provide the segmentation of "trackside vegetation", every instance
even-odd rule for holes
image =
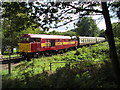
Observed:
[[[115,77],[114,72],[112,68],[111,62],[109,56],[109,47],[107,42],[103,42],[105,43],[101,43],[89,46],[85,46],[76,50],[64,53],[64,54],[53,55],[52,57],[45,57],[35,58],[28,62],[29,61],[24,61],[20,62],[20,64],[12,69],[12,74],[10,75],[7,74],[7,70],[3,70],[2,73],[2,88],[45,88],[43,89],[50,88],[65,88],[69,89],[74,88],[120,88],[120,87],[116,81],[115,82]],[[115,38],[117,50],[118,57],[120,58],[120,39],[116,38]],[[50,63],[52,63],[51,66],[52,69],[50,71]],[[55,62],[60,62],[58,63],[53,63]],[[60,63],[63,62],[65,63]]]

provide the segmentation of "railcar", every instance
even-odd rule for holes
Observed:
[[[93,44],[105,41],[105,38],[101,37],[81,37],[71,36],[73,37],[68,36],[54,35],[38,34],[23,34],[22,39],[23,39],[19,44],[19,49],[22,56],[27,57],[31,57],[35,55],[36,54],[44,54],[53,52],[52,53],[59,51],[63,51],[63,50],[65,51],[70,48],[76,48],[80,46],[86,45]]]
[[[23,56],[28,57],[28,55],[30,56],[35,54],[37,53],[41,53],[41,52],[43,53],[45,51],[50,52],[54,52],[60,50],[66,50],[66,48],[75,47],[73,48],[77,47],[78,43],[77,38],[76,40],[74,35],[73,37],[67,36],[53,35],[37,34],[25,34],[21,37],[23,38],[22,42],[19,43],[19,49],[22,55]]]

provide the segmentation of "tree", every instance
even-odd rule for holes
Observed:
[[[59,32],[54,30],[50,32],[47,34],[54,35],[61,35],[62,33],[63,32]]]
[[[74,32],[70,30],[69,31],[63,32],[62,31],[62,35],[69,36],[76,36],[77,35],[76,32]]]
[[[48,33],[49,34],[54,35],[58,35],[71,36],[76,36],[76,32],[71,31],[71,30],[64,32],[59,32],[54,30]]]
[[[105,30],[103,28],[101,31],[100,29],[99,37],[105,37]]]
[[[69,23],[85,16],[96,14],[103,14],[106,24],[106,31],[105,31],[109,45],[110,52],[110,56],[112,63],[113,68],[115,72],[117,78],[120,82],[120,71],[119,62],[117,56],[115,45],[114,37],[113,34],[112,27],[109,14],[108,7],[107,3],[105,2],[48,2],[48,1],[43,3],[37,2],[34,3],[36,4],[31,3],[30,2],[29,7],[31,11],[30,13],[29,11],[29,15],[31,15],[32,20],[37,21],[37,22],[42,29],[43,27],[43,30],[49,30],[50,27],[54,28],[59,27],[65,25]],[[78,19],[72,17],[73,15],[78,14],[79,12],[80,17],[76,18]],[[100,6],[102,6],[102,10],[99,10],[95,8]],[[62,22],[62,24],[58,24],[56,23]],[[14,11],[14,9],[11,10]],[[33,11],[31,10],[32,8],[33,10]],[[8,11],[9,13],[9,8]]]
[[[120,67],[117,55],[115,44],[114,38],[113,34],[112,27],[110,19],[109,11],[108,10],[107,3],[106,2],[102,2],[103,15],[105,19],[106,27],[106,32],[105,32],[107,37],[110,51],[110,56],[112,63],[113,68],[116,76],[116,80],[120,83],[120,76],[119,78],[120,74]]]
[[[74,30],[72,31],[76,32],[79,36],[98,36],[99,34],[99,30],[95,22],[92,18],[93,17],[84,17],[80,19],[77,24],[76,24],[78,28],[77,28]]]
[[[3,19],[2,32],[3,32],[2,39],[3,39],[2,42],[2,49],[3,53],[6,47],[7,46],[11,46],[11,50],[13,53],[13,48],[17,47],[18,45],[19,40],[20,42],[20,35],[21,33],[19,32],[26,30],[28,28],[29,28],[33,29],[38,27],[39,26],[35,23],[37,22],[35,21],[30,17],[29,12],[32,10],[29,8],[27,8],[27,4],[24,2],[4,2],[2,5],[3,9],[4,7],[3,12],[3,17],[2,15]]]
[[[83,17],[84,16],[97,13],[98,14],[103,14],[105,20],[106,26],[106,34],[109,45],[110,52],[110,56],[112,63],[113,68],[115,72],[115,74],[119,82],[120,82],[120,69],[119,62],[117,56],[115,44],[112,28],[111,21],[110,22],[110,17],[107,4],[106,2],[100,2],[102,3],[96,2],[76,2],[78,3],[74,2],[55,2],[57,3],[51,2],[47,2],[43,4],[38,2],[36,3],[38,4],[37,8],[35,8],[36,11],[40,11],[39,17],[40,15],[41,17],[42,13],[44,13],[44,17],[43,20],[40,20],[44,23],[42,25],[40,24],[43,28],[47,28],[48,31],[49,28],[51,23],[53,22],[58,23],[59,21],[63,21],[64,20],[63,26],[64,25],[65,25],[75,20],[75,18],[74,20],[71,14],[75,14],[79,13],[80,17],[79,18]],[[95,9],[95,7],[101,6],[100,5],[102,6],[102,10]],[[55,27],[58,27],[63,25],[56,25],[55,23]],[[67,13],[71,13],[70,15],[66,16],[66,12]],[[40,18],[38,17],[36,17],[36,20]],[[39,8],[40,7],[42,6],[42,8]],[[48,24],[49,26],[46,25]],[[38,7],[39,9],[37,9]],[[64,13],[65,15],[63,15]]]
[[[114,23],[112,24],[113,28],[113,32],[115,37],[120,37],[120,29],[119,31],[120,27],[120,23],[118,22],[116,23]]]

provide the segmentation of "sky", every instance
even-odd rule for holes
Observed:
[[[105,30],[106,29],[105,21],[104,21],[104,18],[103,15],[91,15],[92,18],[95,20],[98,27],[101,30],[103,29]],[[75,28],[75,27],[73,23],[76,23],[77,21],[76,22],[72,22],[64,26],[57,28],[53,30],[60,31],[60,32],[64,32]],[[118,22],[118,18],[113,18],[111,19],[111,23]],[[102,11],[102,9],[101,6],[98,6],[98,7],[94,7],[94,9],[96,9],[96,10],[98,9],[98,10]],[[73,19],[75,19],[78,18],[79,14],[73,15]],[[111,15],[113,16],[115,13],[113,13],[111,10],[109,10],[110,12],[109,11],[111,17]],[[51,32],[53,29],[50,29]],[[66,27],[68,27],[67,29]],[[110,8],[109,8],[110,9]]]
[[[103,16],[101,15],[96,15],[91,17],[95,20],[97,25],[100,30],[104,29],[105,31],[106,27],[105,22]],[[63,32],[67,31],[71,29],[74,29],[75,28],[73,24],[75,22],[72,22],[64,26],[58,28],[52,29],[49,30],[51,31],[55,30],[56,31]],[[117,19],[113,18],[115,19],[111,19],[111,23],[118,22],[118,19],[116,18]],[[76,17],[75,15],[74,17]],[[69,28],[66,28],[67,27]]]

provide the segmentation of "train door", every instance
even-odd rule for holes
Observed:
[[[55,40],[51,40],[51,47],[55,46]]]
[[[37,51],[40,51],[41,44],[39,43],[41,43],[41,39],[39,37],[38,39],[37,37],[36,42]]]

